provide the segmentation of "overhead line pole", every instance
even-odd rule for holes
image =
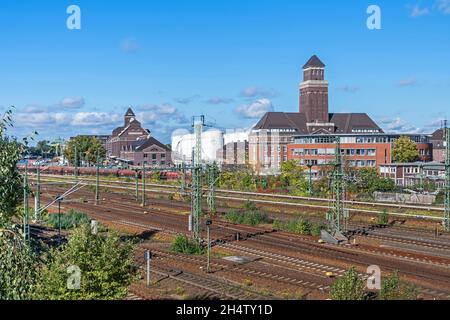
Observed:
[[[38,221],[40,220],[40,194],[41,190],[40,171],[40,165],[38,165],[37,168],[37,181],[35,199],[35,220]]]
[[[26,162],[24,179],[23,182],[23,197],[24,195],[23,203],[24,207],[23,228],[23,232],[24,240],[25,244],[27,244],[30,238],[29,217],[29,210],[28,197],[29,193],[28,180],[28,159]]]
[[[445,177],[444,198],[445,206],[444,223],[444,227],[446,231],[450,231],[450,130],[447,126],[447,121],[445,121],[444,133],[445,141]]]
[[[143,163],[142,172],[142,207],[145,207],[146,203],[146,179],[145,174],[146,176],[146,170],[145,163]]]
[[[95,196],[95,205],[98,205],[99,199],[100,198],[99,193],[99,153],[97,149],[96,162],[96,179]]]
[[[76,181],[78,181],[78,157],[77,148],[78,147],[74,146],[74,154],[75,160],[74,167],[75,165],[74,172],[74,173]]]

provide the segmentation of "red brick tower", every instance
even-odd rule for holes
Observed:
[[[329,123],[328,104],[328,81],[325,80],[324,74],[325,66],[321,60],[314,54],[303,67],[304,73],[304,79],[300,86],[300,113],[305,114],[308,123]]]

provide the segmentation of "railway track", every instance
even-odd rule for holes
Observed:
[[[406,261],[401,257],[389,256],[379,257],[381,252],[372,252],[367,248],[347,248],[328,246],[324,246],[314,243],[313,239],[278,232],[274,233],[261,232],[264,228],[235,225],[217,221],[217,227],[215,237],[224,237],[237,232],[252,234],[262,233],[254,237],[250,237],[247,241],[239,242],[226,241],[222,246],[240,246],[241,251],[236,251],[245,254],[251,254],[253,250],[260,250],[255,255],[261,255],[270,270],[277,268],[284,271],[285,275],[270,272],[254,271],[253,276],[262,277],[269,280],[278,277],[289,279],[286,283],[297,281],[312,283],[316,286],[325,284],[315,281],[309,281],[307,273],[322,273],[329,268],[334,268],[337,274],[341,274],[344,269],[324,263],[289,256],[286,252],[290,250],[313,256],[325,257],[330,260],[338,260],[349,265],[357,264],[366,266],[374,262],[389,270],[399,269],[401,273],[405,273],[412,277],[416,277],[441,284],[448,283],[448,276],[444,276],[441,271],[437,272],[432,271],[425,267],[420,267],[415,260]],[[136,227],[140,227],[144,230],[154,229],[161,232],[168,232],[172,234],[187,233],[187,217],[160,210],[142,208],[133,203],[132,197],[128,197],[130,204],[126,203],[127,197],[121,195],[105,194],[106,203],[102,201],[99,205],[94,207],[90,204],[83,204],[71,203],[70,207],[75,206],[93,216],[112,222]],[[433,297],[448,297],[448,292],[444,292],[434,287],[421,286],[425,292],[434,292]],[[301,268],[306,274],[298,278],[285,276],[289,273],[289,269]],[[88,195],[87,191],[79,191],[79,195]],[[246,272],[235,270],[239,273],[251,275],[250,271]],[[147,209],[150,213],[145,216],[142,212]],[[439,267],[431,262],[429,266],[434,268]],[[257,248],[248,248],[253,243]],[[277,257],[274,252],[283,258]]]
[[[210,274],[198,274],[179,269],[173,267],[173,263],[167,263],[167,260],[178,261],[182,257],[184,263],[189,262],[197,266],[204,262],[191,256],[184,256],[166,253],[162,251],[153,250],[151,251],[155,254],[153,260],[157,260],[152,263],[152,271],[165,278],[169,279],[173,279],[186,285],[193,286],[201,290],[205,290],[214,294],[211,298],[222,299],[247,300],[266,300],[273,299],[273,296],[266,296],[238,285],[237,284],[214,276]],[[145,269],[145,262],[140,260],[139,265],[140,269]],[[143,246],[137,251],[143,255]]]
[[[232,201],[243,202],[250,200],[256,203],[271,205],[281,205],[294,208],[298,207],[322,210],[327,210],[331,208],[330,204],[333,200],[321,198],[290,196],[286,195],[224,190],[219,189],[215,191],[217,199]],[[346,201],[349,212],[371,215],[376,215],[382,213],[385,208],[408,210],[417,210],[427,212],[427,215],[413,214],[398,212],[389,212],[388,214],[393,217],[435,221],[443,221],[442,215],[444,211],[444,207],[430,206],[420,206],[404,204],[397,204],[354,201]],[[122,181],[100,180],[100,187],[122,190],[135,191],[135,182]],[[179,187],[170,185],[146,183],[147,193],[156,192],[169,194],[173,194],[178,192]],[[41,175],[41,181],[53,181],[56,179],[63,183],[73,183],[74,177],[47,175]],[[87,185],[94,185],[96,180],[84,177],[83,180]],[[35,180],[35,176],[31,175],[30,180]],[[142,191],[142,183],[138,183],[139,187]],[[241,197],[231,196],[231,195],[238,195]],[[374,209],[379,207],[379,211]],[[276,200],[267,200],[267,198]],[[157,189],[150,189],[150,187],[155,188]]]

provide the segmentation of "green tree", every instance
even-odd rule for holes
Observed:
[[[0,300],[27,300],[31,299],[35,287],[36,271],[39,259],[29,246],[24,245],[22,237],[17,230],[10,229],[0,229]]]
[[[0,227],[8,226],[12,218],[16,213],[16,209],[22,198],[22,192],[21,194],[22,185],[21,178],[16,165],[21,158],[22,149],[20,144],[7,136],[7,129],[13,126],[12,117],[12,111],[10,108],[4,115],[0,121],[0,204]]]
[[[36,157],[37,156],[45,157],[49,157],[51,158],[55,156],[56,155],[55,152],[54,148],[51,146],[49,141],[43,140],[38,142],[37,143],[35,148],[34,148]]]
[[[89,165],[96,163],[97,159],[97,153],[100,159],[106,157],[106,151],[100,141],[94,137],[90,136],[77,136],[69,141],[65,149],[64,154],[67,159],[71,165],[75,165],[75,150],[78,152],[77,157],[76,157],[78,161],[77,165],[79,166],[82,160],[87,161]]]
[[[122,242],[119,236],[114,233],[107,232],[96,235],[92,234],[89,225],[85,225],[73,231],[67,244],[51,250],[42,265],[37,283],[35,299],[62,300],[112,300],[125,298],[127,289],[133,278],[132,268],[133,264],[133,246],[127,242]],[[69,275],[67,269],[72,266],[77,266],[81,271],[80,290],[75,290],[68,289],[67,282]]]
[[[356,188],[355,192],[362,193],[369,193],[371,194],[376,191],[383,192],[394,191],[396,188],[395,183],[392,179],[384,178],[380,176],[375,168],[364,168],[359,170],[358,170],[355,176],[356,183],[354,184]]]
[[[364,300],[366,295],[365,292],[365,285],[363,280],[359,276],[355,268],[353,267],[348,270],[346,274],[336,280],[332,286],[330,291],[330,295],[331,299],[336,300]]]
[[[394,162],[405,163],[417,161],[419,158],[419,152],[416,143],[412,141],[409,137],[403,136],[396,140],[392,149],[392,158]]]
[[[417,288],[413,285],[406,282],[400,279],[398,272],[394,272],[392,275],[382,281],[382,287],[379,295],[379,299],[384,300],[417,300],[418,296],[418,292]]]
[[[291,188],[292,193],[300,195],[304,194],[308,188],[307,182],[305,176],[304,169],[300,166],[299,166],[298,162],[294,160],[290,160],[282,164],[281,171],[281,180],[285,187]]]

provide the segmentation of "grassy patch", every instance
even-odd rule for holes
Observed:
[[[200,244],[193,240],[188,238],[186,235],[178,235],[173,241],[171,245],[171,249],[173,252],[186,254],[193,255],[202,255],[206,252],[205,248],[200,245]]]
[[[224,218],[228,221],[232,222],[232,223],[249,225],[253,226],[260,225],[258,224],[270,223],[271,221],[267,214],[266,213],[258,212],[250,212],[252,211],[243,212],[234,210],[225,214]]]
[[[278,221],[278,220],[273,223],[273,227],[278,230],[290,232],[302,235],[308,235],[319,236],[322,229],[324,229],[324,226],[313,223],[305,219],[301,218],[296,220],[287,222]]]
[[[255,204],[251,201],[247,201],[244,205],[243,209],[235,210],[230,211],[224,215],[224,219],[230,222],[238,224],[242,224],[254,226],[261,224],[271,223],[274,222],[270,218],[267,213],[259,211]]]
[[[89,218],[86,214],[78,212],[72,209],[66,214],[61,214],[60,220],[61,222],[61,229],[67,230],[75,228],[90,222]],[[59,214],[52,214],[47,216],[46,224],[53,228],[59,228]]]

